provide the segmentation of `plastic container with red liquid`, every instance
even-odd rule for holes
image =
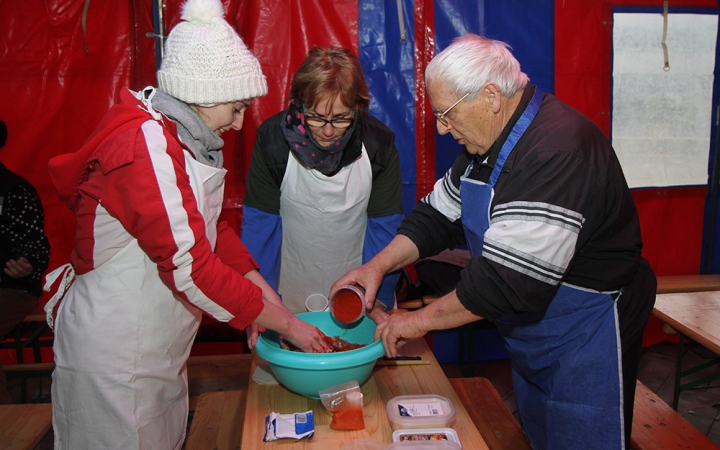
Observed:
[[[365,316],[365,300],[364,291],[359,287],[351,285],[345,285],[338,288],[330,297],[330,310],[334,318],[343,323],[350,324],[357,322]]]

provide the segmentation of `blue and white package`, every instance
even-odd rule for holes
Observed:
[[[290,438],[298,440],[306,437],[311,438],[314,433],[314,418],[312,410],[300,413],[286,414],[280,414],[273,412],[268,415],[265,420],[266,430],[262,441],[267,442],[285,438]]]

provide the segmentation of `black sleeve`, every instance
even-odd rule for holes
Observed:
[[[44,230],[44,213],[40,199],[36,192],[32,189],[20,184],[8,191],[2,205],[2,214],[0,214],[0,236],[4,247],[9,249],[9,257],[2,261],[3,268],[8,259],[17,259],[24,257],[33,265],[33,273],[22,279],[13,279],[0,270],[0,279],[4,284],[13,283],[29,282],[35,285],[39,285],[42,275],[48,266],[50,253],[50,245]]]
[[[279,214],[280,206],[280,186],[281,180],[274,179],[264,150],[260,132],[258,132],[258,136],[254,145],[246,183],[246,192],[244,197],[243,204],[271,214]]]
[[[402,183],[399,156],[394,143],[384,151],[377,152],[375,156],[378,159],[382,158],[378,165],[382,167],[377,173],[373,172],[372,188],[367,210],[368,218],[376,218],[403,213],[402,198]]]

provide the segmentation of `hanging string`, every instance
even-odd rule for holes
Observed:
[[[402,4],[402,0],[397,0],[398,18],[399,22],[400,36],[400,42],[404,44],[407,40],[407,38],[404,23],[403,11]]]
[[[84,49],[86,56],[89,56],[89,51],[87,43],[86,23],[88,10],[89,8],[90,0],[86,0],[84,6],[82,16],[81,23],[83,34],[83,41]]]
[[[668,0],[665,0],[663,6],[663,34],[661,43],[662,45],[664,56],[664,65],[663,70],[667,72],[670,70],[667,45],[666,46],[666,41],[668,22]]]

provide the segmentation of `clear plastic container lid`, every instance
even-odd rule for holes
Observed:
[[[393,442],[411,442],[434,441],[451,441],[461,445],[457,432],[451,428],[423,428],[421,429],[400,429],[393,432],[392,436]]]
[[[394,430],[405,428],[449,428],[455,423],[456,415],[455,409],[449,399],[439,395],[430,394],[428,395],[415,395],[399,396],[395,397],[389,401],[386,407],[387,414]]]
[[[450,441],[405,441],[401,442],[394,442],[385,447],[385,450],[423,449],[434,450],[462,450],[462,447],[458,443]]]

